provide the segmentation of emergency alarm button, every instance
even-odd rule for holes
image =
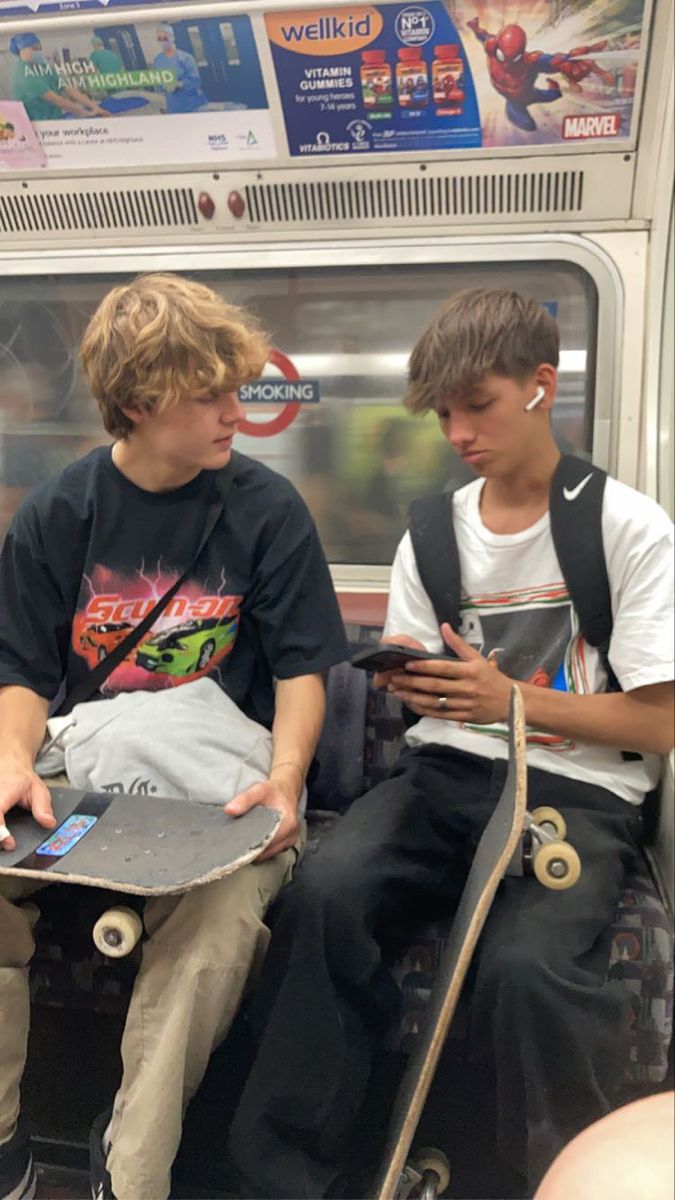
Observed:
[[[211,220],[215,211],[215,205],[211,197],[208,193],[203,192],[198,196],[197,206],[203,217],[207,220]]]
[[[244,215],[245,209],[245,202],[241,194],[237,191],[233,191],[228,195],[227,202],[228,209],[236,219],[240,219]]]

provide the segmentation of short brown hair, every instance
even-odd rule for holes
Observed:
[[[505,289],[471,289],[459,292],[443,305],[415,346],[410,359],[408,388],[404,403],[412,412],[421,413],[437,408],[439,404],[451,397],[471,394],[488,373],[522,380],[544,362],[557,367],[559,359],[559,331],[555,319],[537,302]]]
[[[185,399],[195,390],[227,391],[261,375],[268,353],[268,342],[252,317],[241,308],[229,304],[203,284],[171,274],[154,273],[140,276],[131,282],[114,288],[105,296],[87,326],[81,342],[80,355],[87,382],[98,403],[107,433],[124,439],[133,429],[133,423],[122,410],[129,406],[158,412]]]

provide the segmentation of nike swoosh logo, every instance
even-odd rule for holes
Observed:
[[[568,501],[572,501],[576,499],[592,477],[592,473],[589,473],[581,482],[572,489],[565,487],[563,489],[564,498]]]

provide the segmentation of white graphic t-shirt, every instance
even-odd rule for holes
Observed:
[[[480,498],[484,481],[479,478],[455,493],[453,509],[462,580],[460,636],[512,679],[577,694],[603,693],[608,682],[600,654],[583,639],[553,545],[548,512],[528,529],[511,535],[494,534],[484,526],[480,514]],[[609,477],[604,492],[602,526],[613,613],[613,629],[608,658],[624,692],[673,679],[673,524],[656,502]],[[658,755],[645,755],[637,761],[625,761],[620,751],[528,728],[528,765],[598,785],[637,805],[658,780],[660,761]],[[421,583],[410,536],[407,532],[399,545],[393,567],[385,634],[407,634],[419,640],[430,652],[443,651],[443,643],[431,601]],[[491,758],[507,756],[507,724],[463,724],[429,717],[423,718],[407,732],[409,744],[437,743]]]

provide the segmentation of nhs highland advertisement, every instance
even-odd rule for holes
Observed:
[[[25,21],[20,32],[4,33],[0,20],[0,119],[15,127],[16,108],[8,112],[8,105],[21,105],[44,152],[46,166],[59,169],[213,163],[214,167],[226,163],[275,158],[276,152],[272,123],[252,25],[248,15],[236,14],[177,21],[153,21],[151,11],[140,20],[130,22],[124,10],[127,0],[82,1],[82,9],[118,8],[118,23],[96,25],[96,11],[84,13],[82,23],[58,22],[45,31]],[[72,10],[73,5],[31,4],[22,8]],[[0,0],[0,17],[7,14]]]

